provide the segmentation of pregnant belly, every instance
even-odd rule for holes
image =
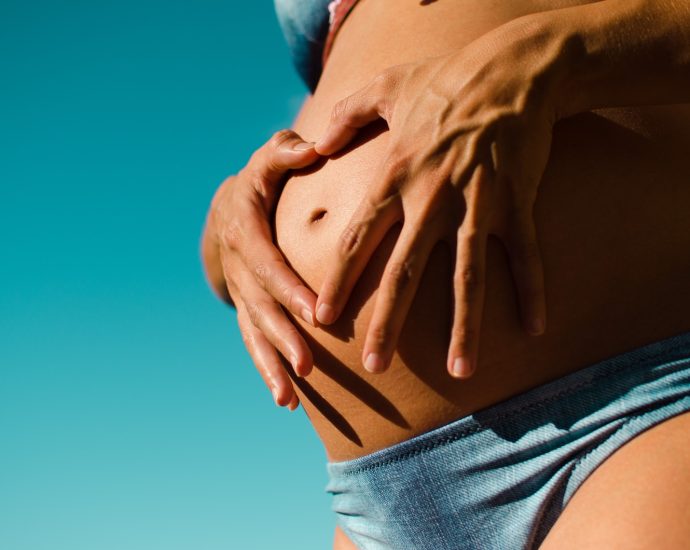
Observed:
[[[303,405],[323,441],[331,461],[349,459],[392,444],[634,347],[690,330],[690,190],[690,110],[686,105],[621,111],[586,113],[561,122],[555,127],[552,152],[535,207],[535,217],[545,270],[547,298],[547,331],[542,337],[530,337],[520,329],[516,298],[505,254],[499,242],[490,238],[487,256],[487,284],[477,372],[466,382],[450,378],[445,367],[452,313],[452,268],[450,250],[440,243],[433,253],[406,322],[396,354],[388,371],[376,376],[365,372],[359,359],[381,274],[400,227],[391,230],[366,268],[341,319],[333,326],[314,329],[295,319],[315,355],[315,369],[306,379],[297,381]],[[389,139],[384,125],[369,127],[350,149],[314,168],[294,175],[285,186],[276,210],[275,227],[276,241],[293,268],[313,290],[318,291],[341,234],[367,189]],[[294,129],[313,140],[327,124],[330,107],[385,66],[459,46],[499,23],[479,14],[449,38],[437,26],[450,19],[448,12],[425,12],[436,24],[437,33],[420,40],[413,29],[396,33],[396,50],[362,60],[361,51],[384,51],[371,43],[384,38],[367,28],[382,5],[364,0],[342,29],[317,92],[300,114]],[[417,45],[415,55],[405,48],[407,43]],[[457,3],[439,3],[449,9]]]

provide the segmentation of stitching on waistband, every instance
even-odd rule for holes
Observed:
[[[646,356],[630,362],[623,363],[611,370],[593,375],[590,379],[560,391],[552,395],[515,409],[502,410],[487,418],[486,425],[476,426],[465,428],[436,440],[423,444],[419,447],[399,453],[392,457],[361,466],[356,466],[340,474],[344,476],[350,476],[364,471],[368,471],[399,462],[441,447],[470,435],[490,429],[489,423],[493,422],[496,418],[509,412],[517,413],[531,409],[540,408],[561,397],[572,393],[584,387],[589,386],[602,377],[614,374],[623,369],[632,367],[646,361],[652,360],[662,355],[672,353],[680,349],[689,347],[687,341],[673,347],[662,350],[655,354]],[[688,356],[669,363],[680,361],[688,361]],[[607,361],[613,361],[617,358],[614,356]],[[598,364],[606,363],[606,359]],[[423,433],[416,437],[423,437]],[[632,353],[640,349],[628,352]],[[477,411],[473,415],[482,412]],[[663,340],[656,343],[661,344]]]
[[[603,444],[618,434],[633,421],[650,412],[656,409],[652,407],[645,407],[642,411],[638,412],[626,419],[602,441],[590,448],[578,457],[572,465],[568,476],[564,483],[567,486],[578,468],[584,460],[597,450]],[[661,419],[658,423],[648,427],[643,430],[632,435],[633,436],[603,458],[601,464],[624,445],[631,441],[632,438],[636,437],[645,431],[655,426],[664,421],[684,413],[688,411],[681,411],[668,418]],[[541,532],[547,514],[542,512],[533,530],[533,537]],[[690,395],[686,394],[662,405],[664,407],[669,407],[689,397]],[[532,547],[534,540],[529,541],[528,548]],[[587,477],[580,483],[579,488],[586,481]],[[565,506],[567,502],[562,503]]]

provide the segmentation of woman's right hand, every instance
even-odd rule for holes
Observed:
[[[288,171],[310,165],[319,158],[312,143],[305,142],[295,132],[284,130],[278,132],[252,156],[246,167],[223,182],[213,197],[207,223],[207,232],[217,248],[217,254],[230,297],[236,306],[238,321],[244,342],[256,366],[273,395],[277,405],[295,409],[299,403],[292,381],[277,352],[290,362],[297,376],[306,376],[312,369],[312,355],[308,346],[281,306],[314,326],[316,297],[287,265],[281,253],[273,243],[270,219],[280,192],[280,184]]]

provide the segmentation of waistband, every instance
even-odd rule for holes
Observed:
[[[690,357],[690,331],[646,345],[601,361],[442,426],[391,446],[351,460],[326,463],[330,479],[354,475],[405,461],[434,450],[466,437],[489,430],[505,432],[511,423],[519,423],[518,415],[529,412],[532,417],[541,409],[548,410],[548,406],[558,401],[563,401],[563,408],[577,409],[578,402],[583,403],[593,400],[608,402],[611,416],[617,414],[616,403],[619,399],[635,400],[627,394],[633,394],[637,386],[662,377],[678,363],[686,363]],[[601,416],[607,413],[602,409],[596,413]]]

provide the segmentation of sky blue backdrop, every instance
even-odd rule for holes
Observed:
[[[295,413],[276,408],[241,343],[233,311],[217,301],[206,287],[199,260],[199,238],[209,200],[219,181],[242,166],[253,150],[277,129],[289,125],[305,92],[290,64],[270,0],[239,2],[231,0],[55,1],[0,0],[0,534],[2,550],[112,550],[322,549],[330,546],[333,527],[325,485],[325,455],[302,410]]]

